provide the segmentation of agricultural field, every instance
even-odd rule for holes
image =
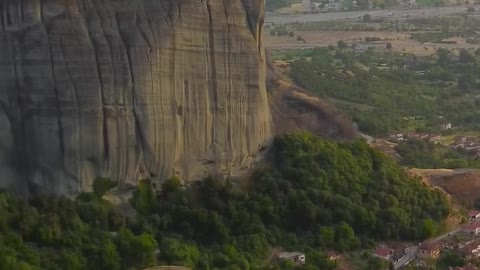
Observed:
[[[454,7],[402,10],[381,10],[318,14],[271,16],[267,18],[265,42],[267,48],[282,49],[307,48],[334,45],[340,40],[350,44],[357,44],[368,47],[385,47],[389,42],[392,46],[392,50],[399,52],[413,53],[419,56],[432,55],[438,48],[444,48],[458,53],[460,49],[476,49],[480,43],[480,6],[463,7]]]

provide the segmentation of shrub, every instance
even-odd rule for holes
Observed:
[[[102,197],[105,193],[116,186],[117,184],[111,180],[112,179],[99,177],[95,179],[93,185],[93,191],[98,197]]]

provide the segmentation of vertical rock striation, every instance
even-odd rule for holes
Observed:
[[[135,184],[137,180],[152,176],[159,182],[172,175],[180,175],[183,179],[196,180],[210,173],[234,174],[240,170],[249,167],[262,146],[268,141],[271,135],[271,119],[265,83],[266,67],[261,41],[264,3],[258,0],[0,0],[0,148],[0,187],[26,192],[40,192],[74,194],[89,187],[96,176],[110,177],[122,184]]]

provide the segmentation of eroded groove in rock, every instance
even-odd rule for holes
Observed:
[[[0,123],[5,128],[0,131],[0,186],[24,192],[40,192],[74,194],[89,188],[94,178],[98,176],[110,177],[123,184],[135,184],[137,180],[152,176],[158,183],[175,174],[189,181],[200,179],[211,173],[233,174],[251,166],[259,149],[270,139],[272,127],[265,84],[266,71],[261,40],[263,1],[253,0],[34,0],[14,1],[4,0],[0,5],[0,61]]]

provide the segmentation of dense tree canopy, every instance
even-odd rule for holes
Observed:
[[[163,190],[157,192],[149,181],[142,181],[132,199],[132,204],[138,211],[137,221],[128,222],[115,211],[113,207],[97,194],[104,194],[108,180],[95,184],[97,192],[83,194],[74,201],[64,198],[41,197],[27,202],[0,192],[0,269],[106,269],[140,269],[157,264],[177,264],[199,269],[266,269],[272,246],[307,252],[307,269],[333,269],[334,265],[326,257],[324,252],[332,249],[342,252],[371,246],[377,239],[421,239],[436,233],[440,223],[449,212],[448,204],[440,192],[431,190],[415,179],[409,178],[398,165],[363,142],[333,143],[303,132],[276,138],[266,165],[257,171],[247,185],[243,182],[242,186],[210,177],[189,187],[181,187],[177,178],[172,178],[163,185]],[[275,269],[295,269],[293,265],[282,263]],[[372,259],[372,265],[378,262]]]

